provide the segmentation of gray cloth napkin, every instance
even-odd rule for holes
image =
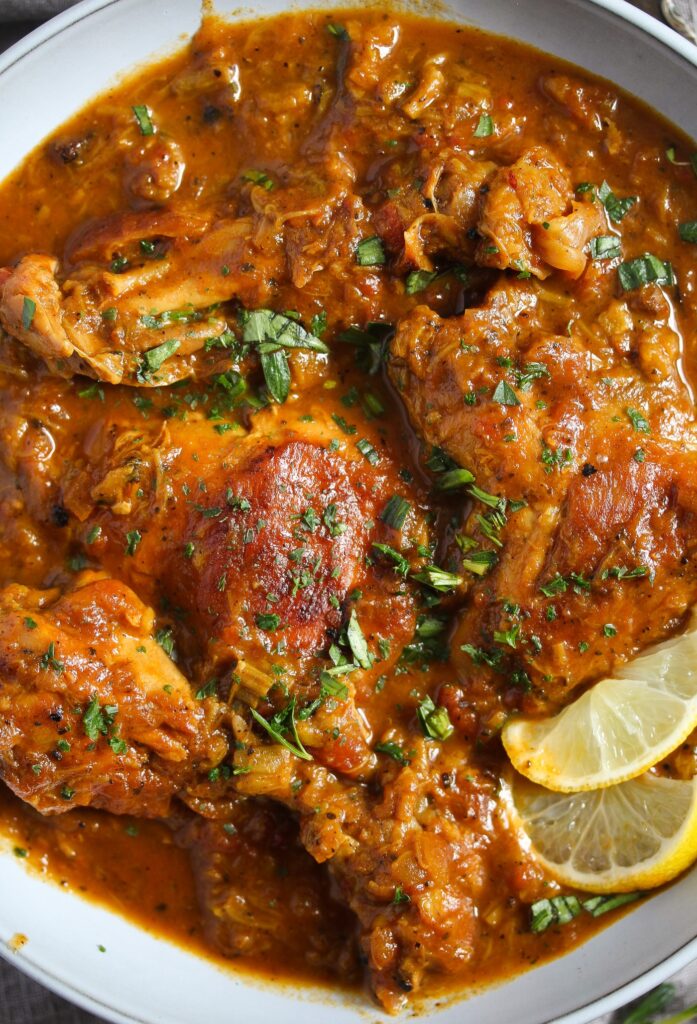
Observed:
[[[0,0],[0,22],[23,20],[30,20],[43,21],[73,5],[78,0]]]
[[[677,30],[697,44],[697,0],[662,0],[662,11],[667,21]]]
[[[0,961],[0,1024],[104,1024],[100,1019],[81,1010],[49,992],[14,969],[10,964]],[[11,21],[43,20],[72,5],[78,0],[0,0],[0,23]],[[656,1020],[661,1020],[682,1008],[697,1004],[697,964],[693,964],[673,980],[674,994]],[[17,39],[18,31],[0,25],[0,52]],[[599,1019],[593,1024],[622,1024],[631,1008],[625,1009]],[[658,0],[634,0],[638,6],[658,14]],[[697,0],[664,0],[665,5],[691,7]],[[697,1021],[697,1014],[688,1021]]]

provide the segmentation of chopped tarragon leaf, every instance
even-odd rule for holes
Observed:
[[[378,236],[371,236],[360,241],[356,250],[356,260],[359,266],[383,266],[386,262],[386,256],[382,241]]]
[[[625,411],[635,431],[646,434],[650,434],[651,430],[649,422],[641,411],[633,408],[628,407]]]
[[[519,406],[521,403],[515,392],[512,388],[505,380],[501,380],[497,385],[492,395],[492,401],[498,404],[506,406]]]
[[[335,413],[332,413],[332,419],[343,432],[348,435],[351,436],[356,434],[357,430],[356,426],[347,422],[345,418],[339,414]]]
[[[260,361],[267,389],[272,399],[278,404],[284,404],[290,392],[291,378],[287,355],[281,348],[271,352],[260,352]]]
[[[82,399],[88,399],[97,398],[103,403],[105,399],[104,390],[95,382],[84,389],[78,392],[78,396]]]
[[[467,489],[470,496],[488,506],[501,512],[505,512],[507,501],[505,498],[493,495],[483,490],[476,485],[472,485]]]
[[[22,325],[25,330],[29,330],[33,321],[36,310],[36,303],[30,298],[25,296],[23,299],[22,314]]]
[[[473,134],[475,138],[482,138],[491,136],[494,131],[494,125],[492,117],[488,114],[482,114],[479,119]]]
[[[348,698],[349,692],[347,685],[329,673],[338,669],[342,669],[344,674],[353,670],[356,666],[350,665],[345,666],[339,666],[332,670],[326,670],[322,672],[320,677],[321,685],[321,690],[320,695],[322,698],[329,697],[344,701]]]
[[[273,613],[259,613],[255,615],[255,623],[260,629],[266,632],[275,632],[279,627],[281,622],[280,615]]]
[[[296,717],[295,713],[296,705],[296,699],[293,695],[282,710],[278,712],[270,719],[266,719],[254,709],[250,707],[250,712],[254,720],[278,743],[300,759],[309,761],[313,760],[312,756],[304,747],[297,733]],[[283,733],[289,733],[291,737],[290,741]]]
[[[126,543],[125,553],[130,556],[134,555],[138,546],[143,538],[139,530],[128,531],[126,535],[127,545]]]
[[[566,924],[582,913],[583,908],[580,900],[575,896],[558,896],[540,900],[533,904],[530,909],[530,928],[533,933],[540,934],[552,926]]]
[[[395,571],[400,575],[405,576],[409,573],[409,563],[406,558],[393,548],[385,544],[373,542],[372,547],[382,554],[393,563]]]
[[[180,342],[176,339],[171,339],[143,353],[136,375],[139,381],[145,381],[154,373],[161,368],[164,362],[172,356],[180,348]]]
[[[158,630],[155,635],[155,639],[158,644],[169,657],[175,661],[177,660],[175,648],[175,643],[172,629],[168,627]]]
[[[240,318],[243,330],[243,343],[257,348],[267,389],[275,402],[282,404],[288,396],[290,389],[290,370],[285,349],[304,349],[323,354],[328,353],[328,348],[319,338],[309,332],[293,318],[265,309],[260,309],[253,311],[244,311]]]
[[[338,335],[338,341],[356,346],[356,360],[361,369],[371,375],[377,374],[381,366],[384,358],[387,339],[393,330],[393,326],[383,322],[375,321],[369,323],[363,328],[356,326],[350,326]]]
[[[445,471],[439,478],[437,482],[437,486],[439,490],[450,491],[474,482],[475,478],[474,474],[469,470],[465,468],[457,468]]]
[[[359,451],[371,465],[376,465],[380,462],[380,457],[377,451],[368,439],[362,439],[356,442],[356,447]]]
[[[620,241],[615,235],[602,235],[590,239],[589,248],[592,259],[597,261],[602,260],[609,260],[621,257],[621,248]]]
[[[462,558],[462,567],[466,570],[478,576],[485,576],[494,566],[498,560],[496,552],[489,550],[468,551]]]
[[[374,749],[378,752],[383,753],[389,756],[398,763],[403,766],[407,766],[411,763],[410,759],[405,753],[401,746],[392,741],[384,741],[376,744]]]
[[[445,570],[435,565],[429,565],[417,572],[412,574],[412,578],[438,592],[447,592],[452,590],[459,586],[463,583],[463,578],[456,574]]]
[[[366,640],[357,618],[355,609],[352,609],[348,624],[346,630],[346,637],[352,654],[355,660],[361,668],[368,669],[372,667],[374,659],[368,648]]]
[[[450,737],[454,731],[447,709],[436,705],[430,696],[426,696],[419,704],[417,708],[417,717],[425,736],[430,738],[444,741]]]
[[[617,580],[641,578],[647,575],[648,569],[644,566],[637,566],[633,569],[629,569],[624,566],[615,566],[601,571],[601,579],[604,580],[610,578],[619,579]]]
[[[535,380],[545,378],[549,379],[551,375],[546,365],[540,362],[531,362],[524,365],[523,370],[515,370],[516,382],[520,391],[525,392],[530,390]]]
[[[264,172],[257,170],[251,169],[244,172],[241,176],[243,180],[260,186],[268,191],[272,190],[275,186],[274,181]]]
[[[598,198],[605,208],[612,223],[619,223],[633,206],[638,202],[638,196],[632,196],[620,198],[615,195],[606,181],[603,181],[597,193]]]
[[[202,700],[208,697],[217,696],[218,678],[211,678],[196,692],[195,696],[197,700]]]
[[[405,284],[405,290],[407,295],[414,295],[426,289],[438,276],[438,271],[422,271],[412,271],[407,276]]]
[[[682,240],[689,243],[697,244],[697,220],[680,223],[678,227],[679,235]]]
[[[582,900],[582,905],[584,909],[594,917],[597,917],[642,898],[643,892],[631,892],[612,895],[603,895],[593,896]]]
[[[396,530],[401,530],[411,507],[410,503],[405,499],[398,495],[393,495],[389,500],[380,514],[380,519],[388,526]]]
[[[568,584],[565,578],[558,573],[553,579],[539,588],[540,592],[547,597],[551,597],[565,593],[568,588]]]
[[[48,645],[46,652],[40,657],[40,666],[42,670],[52,669],[59,674],[64,673],[65,667],[63,663],[56,659],[55,654],[55,644],[52,640]]]
[[[627,291],[636,289],[650,283],[656,283],[660,285],[676,285],[676,278],[670,261],[661,261],[657,256],[645,252],[642,256],[623,263],[618,268],[619,279],[623,289]]]
[[[132,108],[135,118],[141,133],[144,136],[151,136],[155,133],[155,129],[151,117],[150,111],[146,105],[134,105]]]

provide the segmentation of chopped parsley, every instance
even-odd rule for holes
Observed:
[[[280,616],[274,613],[258,613],[255,617],[256,625],[262,630],[266,632],[274,632],[279,628],[281,621]]]
[[[52,640],[48,645],[46,652],[40,657],[40,668],[46,672],[49,668],[61,675],[65,669],[65,665],[56,658],[55,653],[55,644]]]
[[[646,434],[650,434],[651,430],[649,422],[641,411],[633,408],[628,407],[625,411],[635,431]]]
[[[260,186],[268,191],[272,190],[276,185],[269,175],[261,171],[252,169],[244,172],[241,176],[243,180]]]

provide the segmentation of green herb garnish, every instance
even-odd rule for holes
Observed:
[[[491,136],[494,131],[494,125],[492,117],[488,114],[482,114],[479,119],[473,134],[474,138],[482,138]]]
[[[447,708],[436,705],[430,696],[426,696],[419,704],[417,708],[417,718],[426,737],[443,741],[449,738],[454,733],[454,728],[450,720]]]
[[[660,285],[674,285],[677,281],[670,261],[663,261],[648,252],[639,257],[621,264],[618,268],[618,276],[623,289],[627,291],[636,289],[650,283],[656,283]]]
[[[383,266],[386,262],[386,256],[382,240],[377,236],[372,236],[360,241],[356,250],[356,260],[359,266]]]
[[[152,136],[155,132],[154,126],[151,117],[150,111],[146,105],[135,105],[132,108],[137,123],[141,133],[144,136]]]
[[[314,760],[304,747],[297,733],[296,714],[296,699],[293,695],[282,710],[278,712],[270,719],[266,719],[253,708],[249,708],[253,718],[275,741],[300,759],[308,761]],[[290,734],[290,739],[284,734]]]

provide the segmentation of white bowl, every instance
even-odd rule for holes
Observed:
[[[266,986],[197,958],[134,927],[125,920],[29,874],[8,850],[0,850],[0,953],[43,984],[106,1019],[131,1024],[229,1024],[237,1020],[250,1024],[291,1024],[301,1017],[305,1024],[351,1024],[388,1019],[358,998],[329,998],[323,991]],[[0,180],[53,129],[126,68],[173,49],[198,26],[201,0],[86,0],[21,41],[0,58]],[[638,996],[697,957],[697,869],[638,908],[571,954],[461,1002],[434,1008],[423,1019],[441,1024],[523,1024],[582,1024]],[[450,0],[437,9],[448,16],[526,41],[610,78],[666,114],[692,136],[697,137],[697,48],[621,0]],[[285,0],[258,0],[255,11],[238,8],[235,0],[219,0],[218,11],[245,18],[286,8]],[[11,952],[10,939],[19,932],[30,939],[20,952]]]

